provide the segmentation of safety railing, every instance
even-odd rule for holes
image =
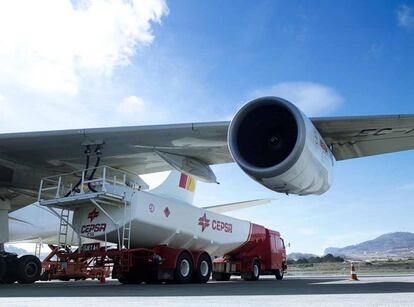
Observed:
[[[87,193],[106,192],[105,188],[107,184],[115,186],[127,186],[127,180],[128,172],[119,170],[106,166],[101,166],[99,167],[94,167],[82,170],[43,178],[40,183],[38,197],[38,201],[52,199],[67,197]],[[134,177],[136,175],[131,173]]]

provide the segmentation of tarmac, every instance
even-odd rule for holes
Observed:
[[[262,277],[258,282],[247,282],[236,277],[227,282],[217,282],[211,281],[206,284],[188,284],[184,285],[162,284],[121,285],[116,280],[110,280],[103,284],[96,281],[56,282],[40,282],[28,285],[15,284],[11,285],[0,285],[0,306],[45,306],[49,305],[58,306],[181,306],[285,306],[414,306],[414,275],[401,275],[397,276],[368,276],[360,277],[360,281],[352,281],[339,277],[332,276],[314,277],[285,277],[283,281],[278,281],[273,277]]]

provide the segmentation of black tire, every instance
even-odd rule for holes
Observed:
[[[197,263],[197,267],[195,271],[194,272],[193,281],[197,283],[207,283],[209,280],[211,275],[212,267],[211,257],[206,253],[204,253],[200,255],[200,256]]]
[[[143,270],[143,281],[147,284],[159,284],[163,282],[163,280],[158,279],[158,272],[157,268],[145,268],[147,269]]]
[[[0,283],[7,284],[12,284],[17,281],[17,277],[16,272],[18,264],[19,259],[18,258],[15,254],[10,254],[2,257],[5,262],[6,266],[6,270],[3,274],[3,276],[1,280],[0,279]]]
[[[212,273],[212,278],[216,281],[229,281],[231,277],[231,274],[227,273],[215,272]]]
[[[260,264],[259,260],[255,259],[253,262],[251,271],[244,274],[243,275],[243,279],[247,281],[256,281],[259,279],[260,275]]]
[[[120,283],[125,284],[141,284],[144,280],[144,276],[132,268],[131,267],[131,271],[127,272],[120,272],[116,275],[118,276],[117,278]]]
[[[191,255],[187,252],[182,252],[179,256],[177,260],[176,266],[174,270],[174,282],[182,284],[191,282],[193,274],[193,270],[194,266],[193,261]]]
[[[135,280],[134,279],[129,272],[123,272],[119,274],[117,280],[122,284],[136,284]]]
[[[284,276],[284,272],[283,269],[279,269],[275,271],[275,276],[277,280],[282,280]]]
[[[6,262],[3,256],[0,256],[0,281],[1,281],[3,276],[5,275],[7,267],[6,266]]]
[[[18,261],[17,270],[17,280],[19,283],[26,284],[30,284],[35,282],[39,280],[40,279],[42,266],[40,261],[36,256],[32,255],[26,255],[21,257]]]

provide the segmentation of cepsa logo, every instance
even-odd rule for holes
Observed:
[[[106,223],[96,223],[98,224],[93,224],[83,225],[81,228],[81,234],[85,234],[88,236],[94,236],[94,233],[97,232],[102,232],[106,230]],[[96,218],[99,216],[99,211],[95,208],[90,212],[88,213],[88,217],[87,217],[90,221],[91,222]]]
[[[211,225],[213,230],[219,231],[223,231],[228,233],[232,233],[232,224],[217,220],[212,220]],[[198,219],[198,226],[199,224],[202,228],[202,232],[204,232],[204,230],[210,226],[210,221],[207,217],[205,212],[204,215]]]
[[[81,228],[81,232],[82,234],[86,234],[89,236],[93,236],[95,232],[102,232],[106,230],[106,223],[101,223],[99,224],[95,224],[83,225]]]
[[[95,218],[97,218],[99,215],[99,211],[95,210],[97,209],[95,208],[90,212],[88,214],[88,220],[89,218],[91,223]]]
[[[213,220],[212,223],[212,228],[213,230],[222,231],[230,233],[232,233],[232,224],[216,220]]]

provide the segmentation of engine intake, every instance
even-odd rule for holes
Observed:
[[[320,194],[322,190],[326,190],[326,184],[322,184],[324,189],[316,188],[322,180],[318,180],[319,175],[330,171],[325,169],[325,162],[320,163],[323,155],[319,142],[324,142],[310,120],[294,105],[286,100],[276,97],[262,97],[249,102],[238,111],[230,124],[228,136],[229,148],[234,160],[247,174],[264,185],[273,190],[281,192],[299,194]],[[314,173],[303,180],[296,179],[305,169]]]
[[[242,168],[253,173],[266,174],[273,175],[285,172],[288,168],[294,164],[298,158],[298,153],[302,151],[305,141],[305,126],[300,111],[291,103],[283,99],[275,97],[262,97],[254,100],[245,105],[235,116],[229,128],[229,145],[232,155]]]

